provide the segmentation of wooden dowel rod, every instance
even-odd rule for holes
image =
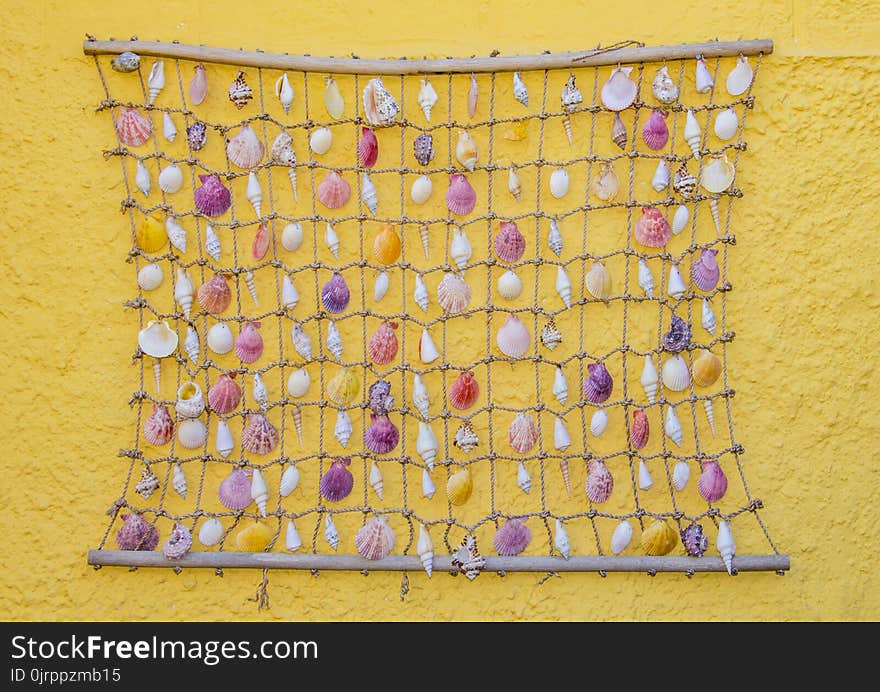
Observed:
[[[367,59],[322,57],[268,53],[174,43],[144,41],[86,40],[83,45],[85,55],[118,54],[125,51],[131,51],[141,56],[172,58],[203,62],[308,72],[387,75],[439,73],[503,72],[585,67],[696,58],[697,54],[709,58],[773,53],[773,42],[769,39],[713,42],[645,47],[623,47],[617,49],[519,56],[435,59]]]
[[[88,564],[110,566],[228,568],[376,571],[419,571],[423,568],[417,555],[391,555],[380,561],[371,561],[355,555],[218,552],[192,552],[177,560],[169,560],[159,551],[91,550],[88,554]],[[573,556],[569,560],[553,557],[500,557],[486,556],[485,572],[602,572],[727,572],[720,557],[692,558],[688,557],[600,556]],[[733,564],[737,572],[790,570],[789,555],[745,555],[734,557]],[[434,556],[434,569],[437,573],[452,570],[451,556]]]

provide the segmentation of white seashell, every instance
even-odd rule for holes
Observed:
[[[431,577],[433,568],[433,545],[427,528],[422,524],[420,524],[416,551],[428,576]]]
[[[290,395],[295,398],[301,398],[307,393],[310,387],[310,377],[306,368],[298,368],[292,372],[287,381],[287,390]]]
[[[554,382],[552,390],[553,395],[555,396],[560,405],[564,406],[568,397],[568,389],[565,376],[561,367],[557,367],[554,378]]]
[[[262,517],[266,518],[266,505],[268,498],[268,489],[264,479],[260,470],[255,468],[252,475],[251,482],[251,496],[256,505]]]
[[[653,189],[658,192],[662,192],[668,188],[670,180],[668,166],[665,159],[660,159],[657,166],[651,182]]]
[[[672,391],[678,392],[683,391],[689,387],[690,383],[690,372],[687,363],[680,353],[671,356],[663,363],[661,376],[665,386]]]
[[[374,300],[377,302],[381,300],[386,294],[388,290],[390,281],[387,273],[383,271],[378,274],[374,283]]]
[[[234,442],[230,428],[225,420],[218,420],[215,444],[215,448],[218,454],[224,458],[228,457],[234,448]]]
[[[136,185],[145,197],[149,196],[151,188],[151,178],[148,170],[142,160],[137,160],[135,179]]]
[[[638,268],[638,283],[648,298],[653,298],[654,283],[653,276],[647,263],[644,258],[640,258]]]
[[[334,551],[338,550],[339,539],[339,535],[331,514],[327,514],[325,520],[325,524],[324,537],[327,542]]]
[[[427,175],[421,175],[413,183],[411,189],[411,198],[415,204],[420,205],[424,204],[431,196],[433,187],[431,180]]]
[[[422,474],[422,495],[428,499],[432,499],[436,491],[436,487],[430,474],[427,469],[423,469]]]
[[[727,521],[721,520],[719,523],[716,547],[722,559],[729,574],[732,575],[733,567],[732,561],[736,551],[736,546],[729,525]]]
[[[667,68],[664,64],[657,72],[652,82],[652,92],[656,99],[662,103],[669,104],[675,102],[679,95],[678,88],[670,76]]]
[[[643,368],[640,379],[640,382],[645,392],[647,400],[651,404],[655,403],[659,382],[658,373],[651,356],[646,354]]]
[[[294,91],[290,83],[286,71],[277,80],[275,84],[275,93],[280,101],[285,114],[289,114],[290,108],[294,98]]]
[[[740,55],[737,59],[737,64],[728,75],[726,81],[726,88],[729,94],[733,96],[739,96],[747,91],[752,82],[754,73],[746,56]]]
[[[328,324],[326,343],[327,348],[338,362],[342,357],[343,347],[340,333],[333,320],[330,320]]]
[[[613,554],[618,555],[626,549],[630,543],[633,533],[632,525],[628,521],[623,520],[616,527],[612,535],[610,548]]]
[[[213,546],[220,542],[225,532],[222,524],[217,518],[210,518],[203,523],[198,533],[198,539],[201,544],[207,547]]]
[[[207,338],[207,344],[209,349],[220,356],[231,351],[234,345],[234,337],[229,327],[224,321],[213,325],[208,331]]]
[[[562,418],[556,417],[554,424],[554,448],[560,451],[565,451],[571,444],[571,439]]]
[[[562,265],[557,265],[557,275],[555,287],[558,294],[567,308],[571,308],[571,284],[568,276]]]
[[[177,436],[179,444],[186,449],[194,449],[201,448],[205,443],[208,436],[208,432],[204,423],[199,419],[187,419],[180,422],[177,427]]]
[[[703,299],[702,306],[701,323],[703,327],[709,334],[714,336],[717,324],[715,316],[708,299],[704,297]]]
[[[279,486],[279,492],[282,497],[287,497],[295,490],[298,485],[300,478],[300,473],[295,465],[289,465],[282,474]]]
[[[519,461],[517,469],[517,485],[524,493],[528,494],[531,489],[531,478],[527,470],[523,461]]]
[[[414,406],[419,412],[423,418],[427,419],[429,414],[429,394],[419,374],[415,373],[412,394],[412,401]]]
[[[653,479],[646,465],[643,460],[639,460],[638,482],[639,488],[646,491],[651,489],[653,485]]]
[[[552,173],[550,177],[549,186],[552,196],[558,199],[562,198],[567,194],[569,187],[569,176],[566,170],[562,168],[557,168]]]
[[[503,298],[509,300],[515,299],[521,294],[523,285],[516,273],[509,269],[498,278],[497,285],[499,295]]]
[[[154,290],[160,286],[163,280],[163,272],[160,266],[155,263],[149,263],[140,269],[137,275],[137,283],[142,289],[147,291]]]
[[[379,499],[383,500],[383,492],[384,484],[381,471],[377,463],[372,461],[369,477],[369,482]]]
[[[723,140],[729,140],[735,137],[739,124],[737,116],[735,112],[731,107],[721,111],[716,115],[714,125],[714,131],[717,137]]]
[[[376,188],[366,170],[362,175],[361,196],[362,200],[373,215],[377,213],[378,200]]]
[[[268,395],[267,390],[259,372],[255,372],[253,377],[252,390],[252,394],[255,402],[256,402],[265,410],[268,405]]]
[[[606,429],[608,424],[608,419],[607,412],[602,408],[596,410],[591,418],[590,427],[591,434],[596,437],[598,437],[602,435]]]
[[[338,259],[339,239],[331,224],[328,223],[326,227],[324,238],[325,243],[330,250],[334,257]]]
[[[165,222],[165,226],[166,234],[172,246],[181,252],[186,253],[186,231],[174,218],[169,216]]]
[[[684,130],[684,139],[691,148],[695,159],[700,159],[700,147],[702,135],[702,131],[696,118],[692,110],[687,110],[686,122]]]
[[[421,362],[428,364],[439,358],[439,353],[427,329],[424,328],[420,339],[420,356]]]
[[[149,103],[152,105],[160,92],[164,88],[165,84],[164,65],[163,61],[154,61],[151,67],[147,82],[149,93]]]
[[[678,205],[674,214],[671,226],[674,234],[680,233],[686,227],[689,217],[689,211],[685,205]]]
[[[457,227],[453,227],[453,237],[449,251],[451,258],[460,269],[464,269],[468,261],[472,255],[472,249],[466,233]]]
[[[185,269],[178,268],[175,288],[174,293],[174,298],[183,311],[187,319],[189,319],[195,288]]]
[[[417,273],[415,275],[415,287],[413,295],[414,300],[419,307],[424,311],[427,312],[429,303],[429,295],[425,284],[421,275]]]
[[[304,360],[308,361],[312,359],[312,344],[311,339],[299,323],[294,323],[291,332],[292,342],[296,351]]]
[[[159,186],[162,191],[169,194],[173,194],[179,191],[183,185],[183,174],[180,168],[175,164],[170,164],[161,170],[158,179]]]
[[[293,520],[294,519],[290,519],[287,526],[285,540],[285,549],[290,552],[295,552],[302,547],[302,542]]]
[[[198,333],[193,327],[188,326],[184,343],[184,349],[186,353],[193,365],[197,365],[199,358],[199,353],[200,349]]]
[[[342,447],[346,447],[351,437],[353,431],[352,424],[349,414],[344,410],[338,410],[333,433],[335,437]]]
[[[713,436],[713,438],[716,434],[714,415],[713,403],[711,399],[705,399],[703,402],[704,408],[709,426]]]
[[[256,290],[255,279],[253,271],[249,271],[245,273],[244,280],[249,293],[255,306],[258,305],[258,302]]]
[[[695,86],[697,93],[707,93],[714,85],[714,81],[702,57],[703,56],[697,56],[696,69]]]
[[[289,223],[284,227],[281,237],[281,243],[284,248],[289,251],[295,251],[302,245],[303,239],[303,229],[301,223]]]
[[[208,254],[216,262],[220,262],[221,252],[221,247],[219,239],[212,226],[209,223],[206,227],[205,238],[205,249]]]
[[[688,463],[684,461],[678,461],[673,468],[672,479],[672,484],[675,490],[680,492],[684,490],[690,478],[690,467]]]
[[[172,486],[181,498],[186,499],[187,491],[187,487],[186,478],[179,463],[175,463],[173,471]]]
[[[513,91],[515,99],[525,106],[528,106],[529,97],[527,89],[520,76],[519,72],[514,72],[513,79]]]
[[[387,90],[379,77],[370,80],[363,91],[363,99],[365,116],[369,123],[375,126],[384,126],[389,125],[396,119],[400,109],[393,96]]]
[[[282,305],[289,310],[295,308],[299,300],[299,295],[289,275],[285,274],[282,281]]]
[[[455,155],[457,161],[469,171],[473,171],[478,159],[478,151],[475,143],[467,130],[461,130],[456,144]]]
[[[669,296],[677,300],[682,298],[686,290],[686,286],[680,273],[677,266],[673,264],[670,269],[667,290]]]
[[[563,245],[563,241],[557,221],[555,219],[551,219],[549,224],[548,241],[548,246],[557,257],[560,257]]]
[[[566,530],[562,521],[556,518],[555,523],[554,545],[564,559],[568,559],[570,556],[570,541]]]
[[[332,133],[330,129],[325,127],[321,127],[313,131],[309,139],[309,144],[310,148],[315,154],[322,155],[326,153],[330,149],[332,142]]]
[[[508,190],[518,203],[521,198],[522,188],[520,179],[512,165],[509,169],[508,178]]]
[[[177,130],[171,117],[168,112],[163,112],[163,135],[168,142],[173,142],[177,134]]]
[[[682,440],[682,430],[681,425],[676,414],[673,406],[669,406],[667,409],[665,424],[665,433],[677,446],[681,446]]]
[[[454,445],[467,454],[479,444],[478,438],[474,430],[469,424],[465,423],[460,426],[457,430],[454,439]]]
[[[438,441],[434,433],[429,424],[419,420],[418,425],[418,434],[416,446],[416,451],[431,471],[434,467],[434,462],[438,448]]]
[[[251,171],[248,176],[248,181],[246,191],[246,197],[253,207],[257,217],[261,217],[261,212],[262,190],[255,172]]]
[[[435,90],[427,78],[423,78],[417,99],[419,105],[425,115],[426,121],[430,122],[431,118],[431,112],[433,107],[437,102],[438,96]]]

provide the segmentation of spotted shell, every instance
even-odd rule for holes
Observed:
[[[438,302],[443,309],[448,313],[453,314],[459,313],[467,308],[471,299],[471,287],[460,277],[451,273],[446,273],[438,286]]]

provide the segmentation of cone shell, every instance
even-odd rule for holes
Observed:
[[[416,549],[428,577],[431,577],[433,569],[433,544],[428,530],[421,522],[419,525],[419,532]]]
[[[714,503],[722,499],[726,493],[728,486],[728,480],[721,466],[714,459],[703,463],[701,474],[697,482],[697,486],[700,494],[707,502]]]
[[[369,340],[368,349],[370,357],[377,364],[384,365],[393,361],[397,354],[398,350],[398,341],[395,331],[398,325],[396,322],[390,322],[386,320],[381,323],[379,327]]]
[[[386,415],[378,415],[370,413],[371,425],[365,430],[364,437],[365,445],[376,454],[385,454],[394,450],[398,443],[399,439],[399,432],[397,428],[389,419]]]
[[[465,371],[460,374],[450,387],[449,392],[449,400],[453,408],[460,410],[466,410],[475,404],[479,396],[479,386],[471,371]]]
[[[590,363],[587,365],[589,374],[584,383],[584,392],[587,399],[590,403],[596,404],[600,404],[606,401],[611,395],[613,388],[613,379],[603,363]]]
[[[526,243],[525,239],[514,222],[508,222],[502,221],[500,225],[500,230],[496,235],[494,241],[494,247],[496,255],[504,262],[513,263],[519,260],[522,256],[524,252]]]
[[[644,411],[638,409],[633,411],[633,419],[630,431],[630,440],[632,448],[637,450],[642,449],[647,444],[649,437],[649,423],[648,418]]]
[[[236,354],[243,363],[250,364],[256,362],[262,354],[264,349],[263,341],[258,330],[260,326],[260,322],[246,322],[243,326],[235,344]]]
[[[350,464],[350,458],[346,457],[342,457],[332,462],[329,469],[324,474],[321,478],[319,486],[321,495],[327,500],[331,502],[337,502],[342,500],[350,494],[352,490],[354,482],[353,476],[348,467]]]
[[[295,350],[304,360],[308,361],[312,359],[312,341],[300,323],[294,323],[291,332],[291,339]]]
[[[352,404],[357,396],[360,386],[358,378],[354,371],[348,368],[343,368],[327,383],[327,395],[333,403],[339,406],[348,406]]]
[[[701,387],[708,387],[714,384],[718,379],[722,370],[722,361],[708,350],[703,350],[698,358],[693,363],[691,368],[693,380],[695,385]]]
[[[361,138],[358,144],[357,149],[358,160],[360,165],[366,168],[372,168],[376,163],[378,156],[378,141],[372,129],[368,127],[362,127],[361,132]]]
[[[259,455],[271,453],[277,446],[279,439],[277,430],[264,416],[257,414],[251,414],[248,419],[248,423],[242,433],[241,444],[242,448],[250,453]]]
[[[696,67],[695,88],[698,93],[708,93],[714,85],[714,81],[702,57],[700,55],[696,62]]]
[[[668,73],[668,68],[664,65],[656,73],[652,81],[652,92],[655,98],[662,103],[666,104],[670,104],[676,101],[679,95],[679,90],[678,88]]]
[[[472,249],[466,233],[457,227],[453,227],[453,237],[449,248],[450,257],[460,269],[464,269],[472,255]]]
[[[554,377],[554,383],[552,389],[552,393],[560,404],[560,405],[564,406],[568,398],[568,387],[567,382],[561,367],[557,366]]]
[[[653,298],[654,283],[654,279],[649,266],[644,258],[640,258],[638,266],[638,283],[645,293],[648,298]]]
[[[355,539],[356,547],[361,556],[369,560],[380,560],[388,556],[393,548],[395,540],[394,532],[387,524],[386,516],[379,516],[373,518],[358,531]]]
[[[386,265],[394,263],[400,257],[401,249],[401,239],[397,233],[391,225],[386,224],[382,226],[373,243],[373,253],[374,257],[379,264]]]
[[[558,519],[555,520],[554,543],[555,547],[563,557],[565,559],[569,559],[571,549],[569,537],[562,521]]]
[[[237,383],[233,379],[235,375],[234,374],[221,374],[216,382],[208,391],[208,404],[212,411],[219,414],[224,415],[232,412],[238,405],[241,399],[241,389]]]
[[[477,147],[467,130],[460,130],[456,146],[455,154],[457,161],[468,170],[473,172],[478,156]]]
[[[155,549],[159,542],[158,530],[139,514],[121,514],[122,524],[116,534],[116,543],[120,550],[151,551]]]
[[[264,146],[262,141],[253,130],[249,124],[244,124],[236,135],[229,139],[226,149],[228,159],[235,166],[242,169],[251,169],[260,163],[264,154]]]
[[[603,264],[597,261],[592,266],[585,276],[585,284],[588,292],[595,298],[599,300],[606,300],[611,296],[612,284],[610,274]]]
[[[599,504],[603,503],[608,500],[612,493],[614,484],[612,475],[604,462],[600,461],[590,461],[588,465],[588,473],[585,485],[585,491],[587,496],[591,502]]]
[[[557,222],[554,218],[550,220],[548,235],[548,248],[558,257],[560,257],[563,245],[563,239]]]
[[[677,392],[686,390],[690,385],[690,374],[687,363],[680,354],[675,354],[666,360],[662,368],[662,379],[665,386],[672,391]]]
[[[530,342],[530,337],[528,332],[523,324],[516,315],[511,314],[497,333],[496,342],[500,351],[505,355],[512,358],[519,358],[523,356],[528,349]]]
[[[150,445],[157,446],[162,446],[169,442],[173,436],[174,430],[174,423],[167,407],[163,405],[153,404],[152,413],[145,421],[143,428],[145,438]]]
[[[324,308],[329,312],[336,314],[343,312],[349,304],[350,296],[350,291],[342,275],[338,272],[333,274],[331,278],[325,284],[322,289],[321,298]]]
[[[513,556],[518,555],[526,549],[531,540],[531,533],[527,526],[519,520],[515,519],[508,519],[498,530],[493,539],[493,544],[499,556]]]
[[[432,134],[423,133],[415,137],[413,144],[414,156],[419,164],[426,166],[430,163],[434,156],[433,139]]]
[[[468,468],[465,467],[450,476],[447,481],[446,492],[449,502],[454,505],[463,505],[470,498],[473,488],[472,478]]]
[[[433,470],[434,466],[434,462],[438,448],[438,441],[429,424],[419,420],[418,427],[418,432],[416,448],[417,452],[426,464],[428,470]]]
[[[135,147],[143,145],[149,138],[152,133],[152,125],[149,119],[144,116],[134,109],[123,108],[115,122],[115,127],[118,139],[123,145]]]
[[[676,533],[665,520],[658,519],[643,531],[641,539],[642,548],[647,555],[656,556],[665,555],[672,551],[677,542],[678,538]]]
[[[335,209],[340,208],[346,204],[350,198],[351,192],[350,185],[342,178],[340,174],[334,171],[329,171],[318,187],[317,196],[323,205],[330,209]]]
[[[665,246],[671,237],[671,229],[667,221],[660,210],[655,207],[642,207],[642,215],[636,222],[634,228],[634,234],[636,241],[643,245],[648,247],[659,248]]]
[[[361,192],[361,198],[364,204],[367,206],[371,213],[376,214],[378,207],[378,198],[377,191],[368,173],[365,170],[362,175]]]
[[[220,484],[218,488],[218,497],[221,504],[228,509],[235,511],[243,510],[250,505],[253,500],[251,492],[251,482],[245,469],[239,467],[234,469]]]
[[[237,551],[246,552],[263,552],[269,546],[274,536],[274,532],[268,525],[258,522],[249,525],[237,533],[234,539],[234,544]]]
[[[612,535],[610,547],[613,554],[617,555],[627,548],[631,541],[633,533],[632,525],[628,521],[623,520],[616,527]]]
[[[206,282],[199,288],[197,296],[199,304],[205,311],[213,315],[218,315],[224,311],[229,305],[231,301],[231,291],[225,277],[216,273],[213,278]]]
[[[510,427],[508,435],[508,439],[511,446],[515,451],[522,454],[526,454],[533,449],[538,439],[538,430],[530,414],[519,412],[515,417]]]
[[[448,208],[452,213],[460,216],[464,216],[472,212],[476,204],[476,192],[467,180],[464,175],[458,174],[450,174],[450,184],[446,196],[446,203]]]
[[[666,122],[667,114],[665,110],[654,109],[642,129],[643,138],[647,147],[652,150],[661,150],[666,144],[669,137],[669,131]]]
[[[637,85],[629,76],[633,69],[632,67],[617,67],[612,70],[611,75],[602,87],[601,98],[603,105],[611,111],[620,111],[626,109],[634,102],[637,92]]]
[[[218,217],[225,213],[231,206],[231,192],[221,182],[217,175],[198,175],[202,185],[194,191],[195,205],[200,212],[210,217]]]
[[[450,314],[456,314],[466,309],[471,299],[471,290],[468,284],[460,277],[454,274],[446,273],[438,286],[438,302],[445,311]]]
[[[699,258],[692,264],[691,273],[692,278],[697,287],[704,291],[711,291],[717,286],[720,276],[720,269],[717,263],[716,258],[718,251],[713,249],[703,249]]]

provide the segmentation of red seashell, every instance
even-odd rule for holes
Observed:
[[[463,174],[450,174],[450,185],[447,191],[446,198],[447,206],[451,212],[457,215],[462,216],[469,214],[474,209],[476,202],[476,192]]]
[[[643,127],[642,133],[647,147],[652,150],[658,150],[663,148],[668,141],[669,133],[665,120],[667,116],[667,112],[657,109],[652,111],[651,115]]]
[[[499,258],[503,261],[511,263],[515,262],[521,258],[524,252],[526,243],[524,237],[519,231],[516,223],[502,221],[500,225],[500,229],[494,240],[494,249]]]
[[[372,129],[368,127],[362,127],[362,136],[357,148],[358,159],[361,166],[368,168],[372,168],[376,163],[378,156],[378,141]]]
[[[197,294],[199,305],[207,312],[213,315],[218,315],[224,311],[229,305],[231,301],[231,291],[224,276],[215,273],[214,277],[202,285],[199,289]]]
[[[376,331],[371,337],[368,346],[369,353],[372,360],[376,363],[382,365],[390,363],[395,357],[398,351],[398,340],[394,331],[399,325],[395,322],[393,323],[386,320],[382,322]]]
[[[726,493],[728,485],[728,480],[721,466],[714,460],[706,461],[702,466],[702,471],[697,483],[698,489],[702,497],[709,502],[716,502],[723,498]]]
[[[174,422],[166,406],[154,404],[152,414],[148,417],[144,423],[144,435],[149,444],[156,446],[161,446],[169,442],[173,435],[174,427]]]
[[[147,141],[152,133],[152,125],[149,119],[142,115],[134,109],[128,109],[124,108],[121,112],[120,116],[115,122],[115,127],[117,135],[121,143],[130,146],[141,146]]]
[[[240,360],[245,363],[250,364],[258,360],[262,354],[264,349],[263,341],[258,330],[261,325],[261,322],[246,322],[242,328],[235,345],[236,353]]]
[[[649,425],[648,418],[644,411],[638,409],[633,411],[633,420],[630,432],[630,440],[631,444],[634,449],[641,449],[647,444],[649,437]]]
[[[613,477],[610,472],[605,463],[601,461],[591,461],[588,465],[588,475],[586,480],[585,489],[587,495],[590,500],[595,503],[600,504],[606,501],[611,495],[613,488]]]
[[[265,224],[261,223],[256,234],[255,235],[252,246],[252,254],[255,261],[261,261],[265,256],[269,246],[271,238],[269,231]]]
[[[260,455],[272,452],[278,444],[279,438],[278,431],[264,416],[257,414],[249,415],[248,424],[242,432],[241,444],[242,448],[251,453]]]
[[[636,222],[634,226],[634,234],[636,241],[643,245],[648,247],[659,248],[665,246],[672,234],[670,226],[660,210],[655,207],[642,207],[642,215]]]
[[[349,200],[351,193],[350,185],[342,178],[340,174],[334,171],[330,171],[318,187],[317,197],[325,207],[332,209],[336,209],[345,205]]]
[[[221,374],[215,384],[211,386],[208,392],[208,406],[215,412],[219,414],[227,414],[233,411],[238,405],[240,401],[242,392],[239,386],[234,380],[235,374]]]
[[[473,374],[469,370],[461,373],[451,386],[449,392],[449,400],[451,405],[458,410],[465,410],[474,405],[479,395],[479,387]]]

